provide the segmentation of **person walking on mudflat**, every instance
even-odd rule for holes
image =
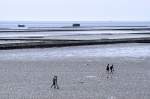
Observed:
[[[53,82],[51,86],[52,89],[54,87],[55,90],[56,88],[59,89],[59,87],[57,81],[57,76],[54,76],[53,78]]]
[[[110,67],[111,74],[112,72],[113,74],[114,68],[113,63]]]
[[[109,63],[106,67],[106,70],[109,74]]]
[[[109,71],[110,69],[109,64],[106,66],[107,78],[109,78]]]

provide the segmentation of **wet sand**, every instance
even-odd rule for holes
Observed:
[[[73,46],[89,45],[106,44],[126,43],[150,43],[150,37],[149,33],[143,34],[139,33],[139,34],[130,33],[132,34],[124,33],[126,34],[110,34],[112,33],[108,34],[93,34],[93,32],[84,33],[76,32],[74,33],[72,30],[71,34],[62,32],[62,35],[61,33],[55,34],[47,32],[46,34],[44,33],[37,33],[37,36],[36,33],[26,34],[27,35],[20,33],[20,36],[17,36],[17,33],[14,33],[7,35],[7,33],[4,33],[0,38],[0,50],[7,49],[16,49],[33,48],[39,48],[56,47]]]
[[[116,45],[107,45],[107,47],[104,45],[100,46],[100,45],[96,46],[97,51],[94,46],[80,47],[53,48],[43,49],[34,49],[12,50],[6,50],[0,52],[1,59],[0,62],[0,98],[3,99],[150,99],[150,93],[150,59],[149,52],[147,52],[149,48],[145,47],[145,52],[141,48],[147,44],[125,44],[127,45],[121,44]],[[53,75],[58,75],[58,83],[60,87],[60,90],[51,89],[50,87],[52,83],[52,79]],[[114,64],[115,72],[109,76],[108,80],[107,78],[108,75],[105,70],[105,66],[109,63]],[[101,49],[105,50],[105,52],[101,52]],[[116,50],[121,52],[113,52]],[[138,55],[136,56],[130,57],[133,55]],[[108,57],[110,53],[111,57]],[[124,52],[128,50],[129,52]],[[136,50],[132,52],[129,51]],[[83,53],[79,56],[77,55]],[[115,54],[117,56],[112,56]],[[118,53],[118,55],[114,53]],[[128,53],[130,54],[123,54]]]
[[[150,41],[150,34],[149,36],[150,30],[144,28],[150,28],[148,27],[112,27],[113,31],[112,29],[111,31],[111,27],[93,27],[92,26],[93,30],[90,28],[88,26],[88,28],[84,28],[85,30],[83,31],[75,30],[81,28],[68,28],[72,30],[67,31],[67,28],[61,28],[60,29],[60,31],[49,31],[46,29],[42,29],[45,31],[39,31],[38,29],[34,29],[37,31],[30,31],[30,29],[11,30],[11,29],[4,31],[0,31],[1,32],[0,39],[0,50],[7,49],[19,49],[30,48],[57,47],[71,46],[90,45],[103,44],[130,43],[149,43]],[[102,28],[106,28],[106,31],[105,29],[103,30]],[[95,29],[95,28],[99,28],[100,29]],[[87,30],[89,28],[91,30]],[[62,29],[64,29],[64,31],[61,30]],[[126,29],[124,30],[123,28],[124,28]],[[21,32],[16,32],[19,31]]]

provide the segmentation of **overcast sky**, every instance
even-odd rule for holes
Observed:
[[[150,21],[150,0],[0,0],[0,21],[20,20],[21,21]]]

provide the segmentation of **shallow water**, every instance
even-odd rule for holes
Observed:
[[[64,58],[75,57],[73,58],[80,57],[126,57],[141,58],[150,57],[150,45],[145,43],[141,44],[135,43],[131,44],[125,43],[127,44],[117,44],[99,45],[82,46],[66,47],[44,48],[29,49],[25,49],[9,50],[1,50],[0,53],[0,59],[3,60],[39,60],[45,60],[59,58]]]
[[[89,34],[94,35],[107,34],[111,35],[109,34],[120,34],[135,33],[145,33],[149,34],[150,32],[149,30],[133,31],[116,30],[112,31],[113,30],[109,30],[105,31],[65,31],[57,32],[59,31],[55,32],[17,32],[19,33],[13,32],[1,32],[0,35],[1,39],[3,37],[7,38],[5,37],[27,37],[40,36],[38,37],[43,36],[65,36],[69,35],[67,36],[76,35],[91,35]]]

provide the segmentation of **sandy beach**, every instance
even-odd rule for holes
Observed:
[[[132,44],[125,44],[103,45],[86,46],[70,47],[55,48],[33,49],[29,49],[7,50],[1,50],[0,55],[0,87],[0,98],[3,99],[150,99],[150,69],[149,65],[150,53],[149,49],[150,47],[148,44]],[[58,75],[58,82],[60,89],[58,90],[49,88],[52,83],[52,79],[54,75]],[[114,64],[115,70],[113,74],[109,75],[109,78],[107,79],[108,74],[106,73],[105,68],[108,63],[110,64]]]
[[[150,99],[150,10],[150,0],[0,0],[0,79],[0,99]]]

